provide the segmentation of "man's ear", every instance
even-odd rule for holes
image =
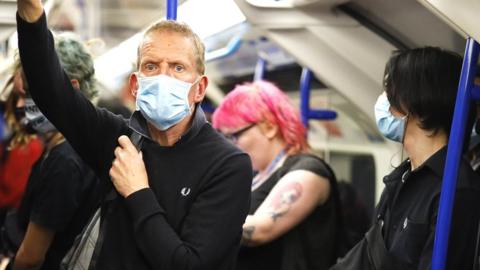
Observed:
[[[129,89],[131,94],[135,97],[137,96],[137,92],[139,87],[138,82],[138,78],[136,74],[135,73],[131,73],[129,77]]]
[[[276,137],[279,131],[279,127],[267,121],[266,121],[259,123],[260,129],[263,134],[269,139],[272,139]]]
[[[80,90],[80,84],[78,80],[76,79],[71,79],[71,83],[74,89],[79,90]]]
[[[195,92],[194,99],[194,103],[198,103],[202,101],[204,99],[206,92],[206,91],[208,84],[208,79],[205,75],[201,77],[197,85],[197,89]]]

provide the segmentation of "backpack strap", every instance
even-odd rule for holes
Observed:
[[[98,233],[92,237],[88,237],[88,243],[94,247],[87,251],[89,256],[83,256],[84,259],[86,257],[90,259],[87,265],[89,270],[96,270],[96,265],[100,251],[103,245],[104,236],[104,232],[106,228],[107,221],[103,218],[109,215],[115,206],[115,200],[120,196],[114,187],[112,186],[109,192],[105,195],[103,207],[99,208],[96,213],[97,219],[93,221],[92,226],[96,229],[88,231],[88,235],[93,232],[98,231]],[[130,137],[131,142],[134,144],[138,151],[140,151],[143,143],[144,137],[140,134],[132,130]],[[104,203],[110,201],[107,205]]]
[[[130,136],[130,139],[132,143],[137,149],[137,151],[140,151],[143,144],[144,138],[142,135],[132,130],[132,132]],[[115,199],[118,195],[117,191],[112,186],[105,196],[104,201],[110,201]]]
[[[130,139],[132,143],[137,149],[137,151],[141,151],[141,149],[143,145],[144,137],[139,133],[133,130],[131,136],[130,134]]]

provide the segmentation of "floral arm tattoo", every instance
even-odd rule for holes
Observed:
[[[290,209],[293,204],[299,199],[302,194],[302,186],[297,182],[293,182],[287,184],[276,190],[274,195],[266,203],[266,211],[267,217],[272,219],[273,223],[279,218],[285,215]],[[248,246],[253,244],[252,240],[257,232],[256,227],[259,224],[251,223],[247,220],[243,228],[242,237],[242,244]]]
[[[287,213],[290,209],[292,204],[299,199],[302,194],[302,186],[297,182],[292,182],[280,188],[279,190],[275,191],[275,195],[269,203],[268,207],[268,211],[274,222],[279,218]]]

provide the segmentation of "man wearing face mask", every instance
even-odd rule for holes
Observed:
[[[33,99],[42,111],[103,180],[105,196],[101,208],[99,235],[88,263],[90,269],[233,269],[242,233],[242,226],[249,209],[250,184],[244,180],[253,178],[250,159],[219,134],[206,122],[204,114],[199,105],[205,95],[208,80],[204,73],[204,47],[199,38],[188,26],[174,21],[163,21],[155,24],[146,31],[138,50],[138,71],[130,76],[130,88],[137,101],[137,110],[128,121],[101,109],[97,109],[81,95],[70,95],[71,87],[61,69],[52,48],[52,42],[40,0],[19,0],[17,21],[20,52]],[[139,144],[134,145],[129,138],[140,134]]]
[[[387,270],[406,269],[431,269],[431,263],[440,194],[447,150],[448,138],[451,126],[462,62],[461,56],[438,48],[423,48],[397,52],[393,54],[386,66],[384,80],[385,92],[380,95],[375,106],[375,115],[379,131],[387,138],[402,144],[408,158],[384,178],[385,188],[376,209],[376,220],[364,238],[336,265],[330,269],[383,269]],[[480,203],[480,179],[464,159],[460,163],[449,241],[446,269],[473,269],[475,244],[480,213],[477,207]],[[474,114],[472,110],[467,129],[471,131]]]
[[[22,78],[24,91],[27,96],[25,100],[25,117],[27,126],[44,142],[45,148],[40,158],[33,166],[21,204],[16,216],[16,222],[21,233],[20,244],[12,238],[11,245],[13,250],[18,249],[11,263],[12,269],[18,270],[25,269],[59,269],[60,262],[72,244],[77,234],[79,234],[97,206],[99,201],[98,182],[93,170],[78,156],[62,135],[41,112],[28,94],[29,86],[24,79],[21,69],[19,78]],[[92,59],[80,42],[65,33],[56,37],[55,46],[61,63],[69,77],[71,83],[77,87],[74,91],[91,99],[96,94],[93,75],[94,71]],[[13,231],[7,231],[6,235],[11,236]]]

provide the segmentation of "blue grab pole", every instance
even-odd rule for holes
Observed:
[[[267,61],[261,57],[259,57],[255,68],[254,77],[254,81],[262,80],[264,78],[264,74],[266,69]]]
[[[308,118],[310,119],[327,120],[332,120],[336,118],[337,117],[337,113],[335,111],[329,110],[310,110],[308,114]]]
[[[178,3],[177,5],[177,0],[167,0],[167,20],[176,20],[177,18],[177,9]]]
[[[437,222],[432,260],[432,270],[444,270],[447,256],[449,234],[458,173],[458,169],[462,152],[466,124],[472,95],[473,85],[479,53],[479,44],[470,37],[467,41],[460,82],[457,95],[450,137],[449,138],[445,169],[443,178]]]
[[[303,123],[305,127],[308,127],[309,111],[310,92],[311,72],[308,68],[303,68],[300,81],[300,111],[302,123]]]
[[[300,108],[301,120],[305,127],[308,127],[308,120],[310,119],[327,120],[331,120],[337,118],[337,112],[330,110],[312,110],[310,107],[310,85],[312,76],[311,71],[307,68],[303,68],[301,76],[300,89]]]

